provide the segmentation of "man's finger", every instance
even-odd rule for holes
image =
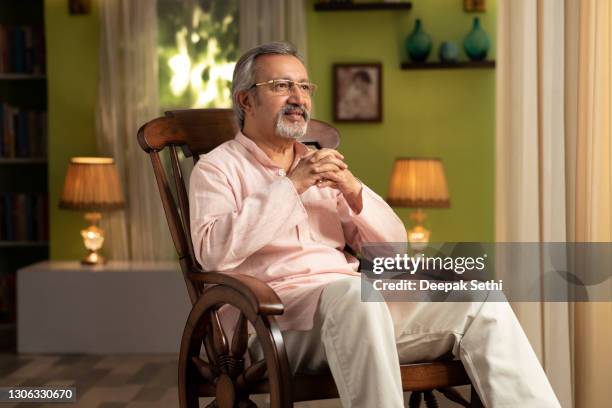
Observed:
[[[318,161],[315,165],[320,165],[328,163],[332,163],[336,165],[340,168],[343,169],[347,169],[348,165],[341,160],[334,156],[326,156],[326,157]]]
[[[337,151],[333,149],[324,148],[319,150],[313,155],[310,158],[310,162],[313,163],[319,161],[324,158],[328,156],[333,156],[338,158],[343,161],[344,157],[344,156]]]
[[[319,164],[315,166],[313,166],[312,171],[313,174],[330,173],[331,173],[344,170],[344,169],[335,164],[331,163],[322,163],[324,164]]]
[[[342,180],[338,174],[337,172],[324,172],[319,174],[319,178],[327,180],[332,181],[336,183],[342,182]]]

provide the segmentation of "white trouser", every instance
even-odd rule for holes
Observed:
[[[451,352],[455,357],[460,358],[484,405],[488,408],[508,407],[533,408],[561,407],[540,364],[514,314],[507,302],[480,301],[476,302],[361,302],[361,282],[358,276],[332,282],[323,290],[315,316],[313,329],[309,331],[285,331],[283,335],[290,365],[294,371],[316,371],[329,366],[339,392],[343,407],[385,408],[404,407],[399,364],[404,363],[433,360]]]

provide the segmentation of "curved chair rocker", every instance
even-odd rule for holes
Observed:
[[[189,296],[193,306],[187,320],[182,338],[179,359],[178,387],[180,408],[197,408],[201,397],[215,397],[208,407],[232,408],[257,407],[248,397],[253,394],[269,394],[271,408],[292,407],[294,402],[338,397],[338,392],[330,372],[292,375],[281,333],[274,318],[283,313],[283,305],[277,295],[268,285],[250,276],[233,276],[211,271],[203,271],[195,259],[190,235],[189,202],[176,148],[182,148],[185,155],[196,162],[198,157],[235,136],[237,130],[231,109],[189,109],[170,112],[143,125],[138,132],[138,140],[141,147],[150,156],[168,224],[177,253]],[[460,362],[451,360],[402,365],[401,371],[403,390],[411,392],[409,407],[419,407],[423,396],[427,407],[438,407],[432,391],[437,389],[448,398],[466,407],[483,407],[472,386],[470,404],[452,387],[472,384]],[[339,140],[337,130],[321,121],[311,120],[307,134],[301,141],[325,147],[337,147]],[[240,316],[233,330],[234,335],[230,345],[219,318],[218,308],[228,303],[240,310]],[[247,323],[252,325],[262,347],[264,358],[245,367],[248,338]],[[160,154],[165,147],[169,150],[171,170],[175,191],[171,189]],[[206,359],[200,355],[202,344],[205,350]]]

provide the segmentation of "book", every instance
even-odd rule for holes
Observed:
[[[44,31],[42,25],[33,25],[23,26],[0,24],[0,73],[12,73],[35,74],[40,75],[45,73],[45,52]]]

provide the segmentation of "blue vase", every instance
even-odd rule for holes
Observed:
[[[432,41],[430,36],[423,31],[421,21],[420,19],[416,19],[415,25],[414,29],[407,39],[405,45],[406,50],[408,55],[413,62],[423,62],[427,59],[432,47]]]
[[[473,21],[473,26],[471,31],[465,37],[463,45],[467,56],[473,61],[480,61],[485,59],[490,46],[490,41],[486,32],[481,27],[479,18],[475,17]]]
[[[441,62],[450,63],[454,63],[458,61],[459,49],[457,45],[453,42],[448,41],[442,43],[439,48],[439,58]]]

